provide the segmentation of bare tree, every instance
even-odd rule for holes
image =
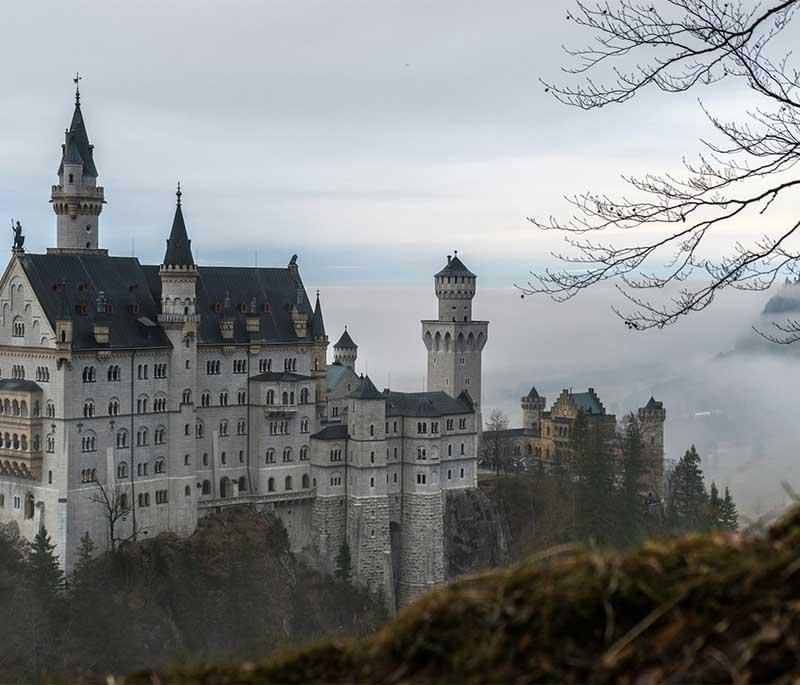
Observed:
[[[509,418],[499,409],[493,409],[490,415],[481,438],[482,443],[481,456],[484,463],[492,467],[498,476],[506,467],[510,456],[512,445],[507,432],[509,428]]]
[[[612,279],[627,300],[626,311],[613,308],[630,329],[643,330],[672,324],[685,315],[705,309],[722,289],[765,290],[779,277],[800,272],[800,253],[791,240],[800,225],[796,218],[782,221],[776,214],[776,200],[789,202],[800,183],[793,169],[800,159],[800,76],[788,52],[781,53],[778,39],[794,18],[800,0],[739,1],[709,0],[615,0],[594,5],[579,0],[566,18],[594,35],[589,47],[566,51],[576,62],[563,70],[578,79],[575,85],[542,84],[561,103],[589,110],[623,103],[649,87],[676,94],[724,81],[737,81],[749,91],[754,104],[734,121],[713,114],[700,102],[714,136],[701,142],[706,150],[694,161],[683,160],[684,173],[646,174],[643,178],[623,177],[631,189],[631,196],[614,197],[591,191],[566,197],[574,207],[570,218],[529,219],[540,229],[559,232],[567,245],[566,252],[554,254],[565,266],[535,274],[522,290],[524,294],[543,293],[560,302],[571,298],[582,290]],[[731,243],[728,254],[715,260],[702,255],[710,236],[722,233],[732,224],[746,219],[771,229],[749,244]],[[775,342],[788,343],[800,339],[800,321],[788,320],[761,334]],[[663,229],[656,238],[638,238],[636,228],[652,233],[657,226]],[[604,231],[626,236],[617,240],[597,238]],[[680,284],[676,294],[664,295],[662,289],[673,283]],[[660,291],[663,297],[651,301],[649,294]],[[608,76],[594,78],[600,70]]]
[[[128,488],[117,483],[112,486],[107,486],[95,479],[95,489],[87,498],[92,502],[98,504],[102,507],[106,525],[110,551],[116,550],[118,544],[134,539],[137,531],[132,529],[129,535],[119,536],[120,523],[126,520],[128,515],[132,513],[135,503],[129,500]]]

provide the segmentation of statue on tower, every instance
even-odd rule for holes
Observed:
[[[14,222],[12,218],[12,230],[14,234],[13,249],[16,250],[22,250],[23,248],[25,238],[22,232],[22,227],[19,221]]]

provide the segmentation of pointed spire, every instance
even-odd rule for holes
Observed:
[[[347,329],[346,325],[344,332],[340,338],[334,346],[335,349],[357,349],[357,346],[350,335]]]
[[[319,290],[317,290],[316,304],[315,305],[312,322],[312,336],[315,338],[322,338],[326,336],[319,294]]]
[[[176,208],[170,235],[167,241],[167,247],[163,262],[164,266],[194,266],[194,262],[191,251],[191,242],[188,237],[182,212],[182,206],[181,201],[182,193],[179,182],[176,194]]]
[[[65,161],[75,161],[78,157],[83,164],[83,175],[98,178],[98,172],[93,159],[93,146],[90,144],[80,105],[79,81],[83,78],[77,73],[73,80],[76,86],[75,107],[70,125],[66,132],[66,139],[63,148],[62,158],[57,175],[61,176],[63,171],[63,165]],[[69,152],[71,159],[66,159]]]

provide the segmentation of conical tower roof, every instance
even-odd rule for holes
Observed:
[[[336,349],[357,349],[357,345],[352,339],[348,332],[346,327],[344,332],[340,338],[335,344],[334,347]]]
[[[62,175],[64,162],[74,161],[78,158],[83,162],[83,176],[98,177],[98,172],[93,159],[93,147],[90,143],[80,105],[80,94],[76,90],[76,98],[75,107],[70,126],[66,134],[66,140],[63,148],[62,159],[57,174]],[[70,151],[74,145],[75,151]],[[77,158],[74,152],[77,151]]]
[[[191,242],[188,237],[182,212],[181,201],[181,192],[179,183],[177,193],[177,203],[170,235],[167,241],[167,246],[163,262],[164,266],[194,266],[194,263],[191,251]]]
[[[325,336],[325,329],[319,295],[319,291],[317,291],[316,303],[315,306],[312,321],[312,336],[315,338],[321,338]]]

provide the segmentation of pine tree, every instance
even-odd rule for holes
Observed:
[[[734,532],[738,530],[738,512],[728,487],[726,487],[724,497],[721,502],[720,513],[720,530]]]
[[[96,547],[87,530],[80,539],[80,545],[77,553],[77,557],[75,565],[75,572],[79,573],[83,570],[94,555]]]
[[[707,528],[707,494],[705,490],[702,470],[700,464],[700,458],[694,445],[684,454],[669,477],[668,500],[668,524],[672,533],[679,534],[689,532],[701,531]]]
[[[622,471],[620,486],[617,496],[617,516],[618,542],[623,545],[633,545],[646,538],[645,507],[642,495],[642,479],[644,472],[644,447],[639,419],[632,413],[624,417],[621,441]]]
[[[708,529],[713,531],[722,530],[721,515],[722,501],[719,497],[719,492],[715,482],[712,480],[710,491],[708,506],[708,512],[707,516],[708,520]]]
[[[350,582],[352,574],[352,564],[350,548],[346,540],[342,542],[336,558],[336,564],[335,577],[345,582]]]
[[[51,541],[46,529],[42,527],[35,537],[29,554],[28,563],[27,581],[30,588],[39,596],[43,598],[57,598],[65,588],[64,574],[59,564],[58,557],[55,553],[55,545]]]
[[[570,442],[570,456],[575,477],[575,521],[578,540],[592,540],[601,544],[609,543],[614,535],[612,504],[614,492],[609,437],[606,427],[600,422],[589,422],[583,412],[579,412],[571,427]]]

